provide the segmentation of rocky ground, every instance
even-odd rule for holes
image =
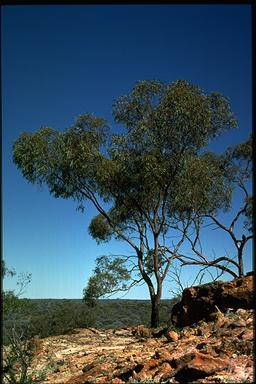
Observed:
[[[45,369],[47,378],[40,383],[48,384],[123,383],[239,383],[253,383],[253,310],[239,309],[235,311],[217,312],[212,320],[208,322],[200,321],[194,325],[167,332],[161,336],[142,326],[112,330],[80,329],[74,330],[71,334],[40,339],[35,339],[33,369],[37,371]]]

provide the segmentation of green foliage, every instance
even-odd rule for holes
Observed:
[[[105,139],[105,132],[107,128],[105,120],[93,116],[86,114],[77,118],[74,125],[63,132],[57,132],[50,128],[46,127],[41,128],[36,133],[32,134],[23,133],[14,144],[13,149],[13,161],[22,172],[24,177],[32,183],[47,184],[51,193],[56,197],[69,198],[71,197],[77,200],[84,198],[80,193],[80,184],[85,178],[92,190],[95,189],[94,177],[101,159],[99,150]]]
[[[205,94],[200,88],[183,80],[167,84],[156,81],[142,81],[136,84],[131,93],[121,97],[113,104],[113,112],[115,120],[127,127],[127,134],[113,135],[108,148],[109,157],[102,150],[102,145],[106,143],[107,125],[105,120],[91,115],[87,113],[79,117],[72,126],[63,132],[57,132],[50,128],[44,127],[32,134],[23,133],[13,145],[13,161],[31,183],[46,183],[54,197],[73,198],[80,202],[86,199],[94,199],[96,191],[106,201],[113,201],[112,213],[113,219],[119,219],[116,224],[127,223],[127,219],[134,220],[143,209],[151,211],[157,198],[171,178],[170,193],[168,197],[172,198],[177,187],[177,182],[184,172],[184,167],[190,155],[195,155],[198,150],[206,145],[209,139],[218,135],[224,130],[237,125],[226,98],[218,93]],[[98,234],[98,240],[108,240],[115,228],[100,215],[92,224],[90,230],[93,235]],[[190,173],[196,168],[191,164]],[[197,160],[192,157],[192,162]]]
[[[128,326],[133,326],[142,324],[148,327],[150,326],[150,322],[151,304],[150,300],[134,300],[116,299],[114,300],[99,300],[97,305],[92,309],[95,313],[96,319],[96,327],[102,329],[111,328],[120,328]],[[171,309],[175,302],[175,300],[161,300],[159,306],[159,312],[160,324],[164,326],[170,319],[170,315]]]
[[[30,326],[31,336],[37,335],[41,337],[44,337],[64,334],[69,332],[76,328],[82,328],[93,327],[95,324],[95,313],[83,303],[78,300],[70,300],[66,299],[62,300],[51,300],[44,299],[40,300],[32,300],[34,309],[30,316]]]
[[[232,186],[228,183],[222,168],[224,164],[218,156],[211,152],[204,152],[201,156],[190,158],[184,167],[182,176],[177,183],[177,187],[171,204],[169,208],[170,212],[175,211],[182,214],[196,212],[199,214],[215,214],[219,209],[226,210],[230,208],[232,192],[233,191]]]
[[[117,98],[113,105],[113,115],[116,122],[124,125],[125,133],[109,135],[107,124],[105,120],[87,113],[78,117],[73,125],[62,132],[58,132],[48,127],[43,127],[33,134],[23,133],[13,145],[13,160],[28,181],[33,183],[46,184],[54,197],[71,198],[77,202],[80,209],[84,209],[84,202],[89,200],[99,213],[90,223],[89,232],[97,242],[110,241],[113,236],[128,243],[136,254],[140,276],[147,284],[150,294],[151,300],[160,300],[163,281],[171,264],[171,255],[177,254],[179,241],[166,244],[167,234],[171,239],[171,227],[174,220],[191,220],[191,212],[210,213],[229,207],[232,193],[231,180],[224,177],[220,158],[216,155],[204,152],[210,140],[218,136],[225,130],[236,127],[237,123],[226,97],[216,92],[207,94],[200,88],[184,80],[179,80],[168,84],[155,80],[137,82],[129,94]],[[128,270],[121,270],[122,261],[118,264],[107,263],[103,258],[104,264],[97,266],[84,292],[85,298],[93,303],[95,299],[116,289],[124,290],[127,284],[121,284],[121,278],[126,282],[128,278]],[[233,157],[241,156],[244,149],[238,148]],[[162,260],[166,262],[164,270]]]
[[[95,327],[100,329],[113,328],[118,328],[142,324],[146,326],[150,326],[149,319],[150,318],[151,304],[149,300],[127,300],[123,299],[107,300],[98,300],[97,305],[93,308],[85,304],[83,300],[76,299],[72,300],[66,299],[28,299],[28,303],[31,310],[26,312],[20,312],[16,318],[16,329],[19,334],[23,331],[24,336],[23,341],[27,340],[29,342],[33,336],[46,337],[65,334],[71,332],[77,328],[84,328]],[[166,324],[170,318],[170,312],[172,307],[178,299],[171,300],[162,300],[159,305],[159,315],[161,324]],[[4,335],[10,334],[13,323],[9,322],[4,322]],[[11,345],[8,339],[4,337],[4,344]]]
[[[252,162],[252,133],[245,142],[238,144],[232,148],[231,148],[226,152],[230,154],[232,158],[241,161],[246,161]]]
[[[20,384],[31,384],[36,382],[40,382],[46,379],[47,367],[45,369],[38,371],[31,369],[31,365],[33,360],[33,351],[34,345],[33,341],[25,338],[22,339],[14,328],[12,331],[12,341],[9,346],[4,348],[4,355],[3,378],[4,379],[3,383]]]
[[[98,244],[102,242],[106,242],[109,241],[113,233],[113,231],[108,223],[106,219],[103,215],[99,214],[92,219],[89,226],[89,234],[96,240]]]
[[[36,335],[40,337],[45,337],[64,334],[69,332],[76,328],[83,328],[94,327],[96,323],[96,313],[84,303],[79,300],[49,300],[45,299],[39,300],[33,300],[27,299],[27,306],[21,311],[17,312],[11,317],[4,319],[3,324],[3,341],[5,345],[10,345],[12,342],[12,329],[14,327],[18,334],[23,335],[24,340],[28,340],[32,337]]]
[[[122,258],[118,257],[111,260],[111,258],[106,256],[101,256],[96,259],[96,265],[93,276],[90,277],[86,288],[84,290],[84,301],[90,305],[94,305],[97,299],[105,296],[109,294],[113,293],[113,291],[125,290],[126,286],[124,282],[129,281],[130,277],[130,273],[124,264],[125,260]]]
[[[113,113],[117,122],[122,123],[127,127],[129,134],[127,140],[137,152],[150,152],[153,150],[163,155],[179,153],[182,147],[188,149],[195,150],[207,144],[207,140],[220,134],[224,127],[228,128],[236,126],[236,121],[234,116],[230,110],[228,100],[220,94],[215,92],[207,95],[198,87],[183,80],[179,80],[175,82],[167,84],[156,81],[142,81],[137,83],[130,94],[121,97],[113,104]]]
[[[243,142],[232,147],[229,147],[222,157],[223,159],[223,170],[226,178],[232,182],[241,186],[242,184],[250,179],[252,174],[252,136],[250,135],[248,139]]]
[[[16,327],[16,328],[20,326],[19,319],[27,316],[33,309],[33,307],[28,299],[20,298],[20,296],[24,291],[26,286],[30,283],[31,279],[31,274],[26,273],[22,273],[17,276],[17,280],[16,284],[18,288],[15,292],[15,290],[2,291],[2,305],[3,315],[4,329],[7,330],[6,325],[8,322],[9,326]],[[3,259],[2,264],[2,269],[3,277],[8,276],[14,277],[16,274],[15,270],[11,270],[6,267]],[[6,338],[8,335],[8,331],[4,336]]]
[[[10,276],[12,277],[16,275],[16,274],[15,270],[10,270],[10,269],[6,267],[5,260],[1,259],[1,274],[2,278],[5,278],[6,276]]]
[[[15,321],[21,314],[25,314],[29,313],[32,309],[31,304],[28,299],[22,299],[18,297],[17,296],[13,291],[6,291],[2,293],[3,297],[3,319],[9,321]]]
[[[19,288],[18,292],[12,291],[6,291],[2,292],[3,312],[3,377],[4,383],[19,384],[30,384],[42,381],[45,377],[46,371],[35,371],[31,370],[31,366],[33,358],[32,349],[33,349],[31,337],[32,336],[30,318],[33,311],[34,307],[29,299],[21,299],[19,296],[23,293],[26,286],[31,280],[31,274],[19,274],[17,284]],[[14,277],[16,272],[7,268],[3,259],[2,262],[2,277],[9,276]]]
[[[229,148],[228,149],[223,156],[224,167],[224,173],[226,178],[234,185],[238,185],[245,193],[245,213],[244,211],[245,218],[244,222],[244,226],[250,233],[252,230],[253,208],[253,196],[249,194],[246,187],[246,183],[252,178],[252,135],[250,135],[248,139],[241,143]]]

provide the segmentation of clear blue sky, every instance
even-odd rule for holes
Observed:
[[[3,154],[3,252],[7,265],[15,268],[17,272],[32,272],[32,280],[24,296],[34,298],[80,298],[88,277],[92,272],[96,256],[121,252],[129,255],[130,249],[118,241],[99,246],[88,234],[87,228],[91,218],[96,213],[89,205],[85,215],[77,212],[75,202],[52,198],[47,189],[28,184],[12,163],[12,145],[22,131],[33,132],[45,124],[62,131],[72,123],[75,117],[85,112],[92,112],[107,119],[115,130],[111,109],[113,101],[122,94],[127,93],[137,80],[156,79],[168,82],[184,79],[198,85],[207,92],[218,91],[231,98],[231,107],[239,120],[239,128],[213,143],[210,147],[218,152],[247,138],[252,128],[251,116],[252,112],[251,88],[252,84],[251,41],[251,5],[173,5],[116,5],[2,6],[2,104]],[[233,249],[217,231],[212,231],[206,239],[209,252],[223,253],[224,248],[232,254]],[[138,288],[130,292],[125,298],[148,298],[146,289]],[[251,246],[247,247],[245,260],[246,270],[251,270]],[[13,288],[13,282],[7,279],[5,288]],[[183,279],[189,278],[192,272],[187,269]],[[164,297],[170,297],[168,285],[164,292]]]

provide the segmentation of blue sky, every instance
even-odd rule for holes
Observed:
[[[12,162],[12,145],[22,131],[33,132],[45,124],[61,131],[71,125],[75,117],[85,112],[91,112],[107,119],[115,132],[116,128],[110,111],[114,100],[131,89],[137,80],[157,79],[167,82],[184,79],[198,85],[207,92],[218,91],[229,97],[232,109],[238,119],[239,127],[211,144],[211,149],[220,152],[230,145],[238,143],[247,138],[252,128],[251,13],[251,5],[64,5],[2,6],[2,142],[3,164],[3,254],[8,266],[15,268],[17,272],[32,272],[32,280],[24,296],[34,298],[80,298],[87,280],[93,269],[96,256],[113,253],[130,254],[129,248],[118,241],[98,246],[88,233],[87,228],[91,218],[96,212],[89,205],[85,214],[76,211],[76,203],[51,197],[46,188],[41,188],[28,184]],[[221,234],[212,231],[206,239],[208,252],[222,253],[225,247],[231,254],[234,250]],[[147,298],[148,294],[145,288],[135,288],[125,298]],[[251,270],[251,246],[247,246],[245,258],[246,270]],[[6,279],[5,289],[14,288],[14,280]],[[192,270],[186,269],[183,280],[192,279]],[[170,286],[166,286],[164,293],[165,298],[170,297]],[[239,206],[239,198],[234,205]]]

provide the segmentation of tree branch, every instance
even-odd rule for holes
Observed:
[[[184,265],[204,265],[208,267],[213,266],[222,270],[229,273],[230,274],[235,278],[239,277],[238,276],[237,274],[228,268],[222,265],[216,263],[221,261],[222,258],[220,258],[216,260],[211,262],[209,260],[208,262],[198,261],[190,262],[186,261],[181,264]]]

